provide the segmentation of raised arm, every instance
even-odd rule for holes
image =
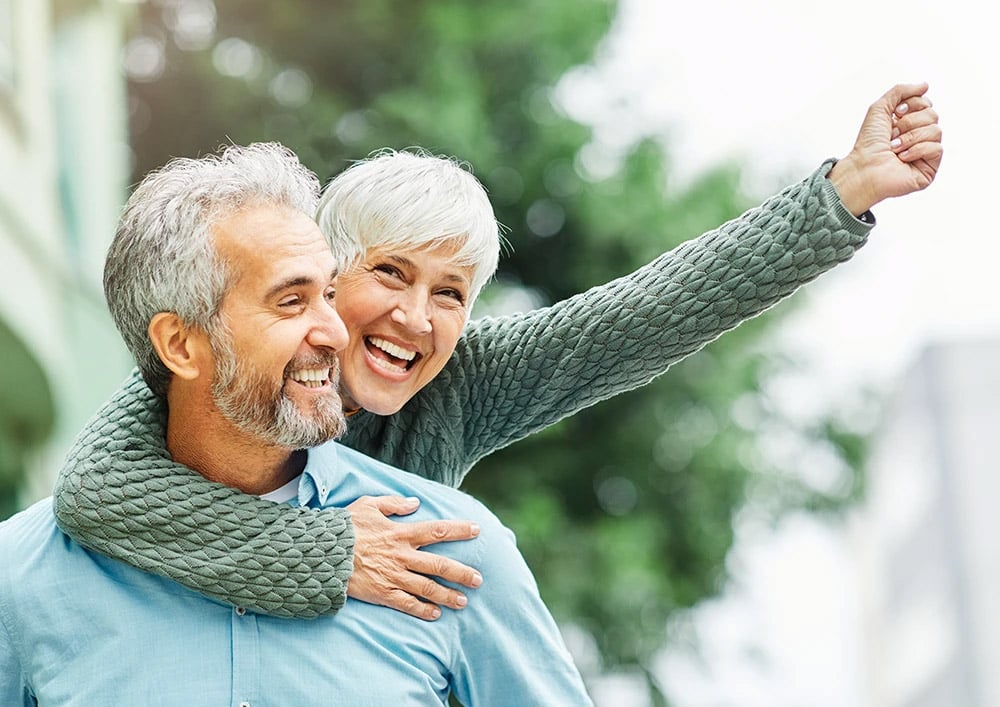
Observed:
[[[359,574],[351,584],[351,597],[396,608],[422,618],[435,618],[436,604],[459,608],[457,591],[436,583],[429,587],[426,575],[438,574],[455,582],[474,584],[475,571],[457,563],[443,564],[418,548],[439,541],[466,539],[475,535],[467,521],[395,524],[385,516],[412,512],[418,505],[411,500],[394,497],[365,498],[344,509],[308,510],[272,503],[211,481],[171,459],[164,446],[164,404],[149,389],[135,371],[119,392],[97,413],[77,439],[58,478],[53,499],[55,513],[61,529],[84,546],[144,570],[167,577],[211,597],[258,612],[284,617],[308,618],[336,612],[343,605],[355,566]]]
[[[467,387],[462,426],[467,444],[463,472],[481,457],[596,402],[642,385],[717,337],[794,293],[800,286],[851,257],[864,244],[874,221],[868,210],[885,199],[919,191],[932,183],[941,160],[941,131],[924,84],[901,84],[892,88],[869,107],[852,150],[842,160],[825,162],[813,175],[722,226],[681,245],[632,274],[551,306],[519,316],[476,322],[466,336],[464,357],[455,357],[453,375]]]

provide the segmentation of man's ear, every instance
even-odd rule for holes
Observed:
[[[209,371],[212,364],[211,351],[207,335],[198,328],[186,325],[177,314],[170,312],[161,312],[153,315],[148,327],[148,334],[154,349],[165,366],[175,375],[182,379],[193,380],[204,372]]]

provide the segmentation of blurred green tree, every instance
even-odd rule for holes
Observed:
[[[609,177],[588,174],[579,156],[592,137],[590,128],[570,119],[552,100],[553,89],[568,70],[591,61],[617,10],[612,0],[423,0],[403,3],[386,0],[152,0],[139,7],[124,59],[130,78],[130,121],[136,178],[172,156],[209,152],[222,143],[276,140],[288,145],[325,180],[375,148],[417,146],[466,159],[491,193],[499,220],[509,226],[513,252],[502,261],[500,278],[483,296],[487,307],[512,287],[529,292],[544,305],[628,272],[658,254],[736,215],[748,205],[735,166],[716,169],[682,190],[668,190],[668,164],[663,146],[648,140],[635,145]],[[720,591],[726,578],[725,557],[734,540],[733,521],[759,479],[770,479],[766,504],[776,513],[789,508],[832,509],[853,497],[858,487],[855,475],[832,493],[817,492],[753,451],[755,435],[766,428],[787,430],[829,449],[850,469],[860,437],[830,420],[815,430],[781,417],[768,403],[760,382],[783,362],[756,347],[774,312],[738,328],[641,390],[607,401],[482,461],[463,488],[486,501],[516,532],[547,600],[560,621],[573,623],[594,638],[606,668],[637,668],[647,676],[654,705],[667,702],[651,671],[652,659],[665,642],[667,621],[674,613]]]

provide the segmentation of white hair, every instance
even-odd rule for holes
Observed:
[[[468,303],[470,308],[478,294],[497,269],[501,243],[501,232],[485,190],[466,165],[451,158],[432,155],[417,148],[405,151],[381,150],[354,164],[334,178],[324,189],[316,216],[317,222],[338,262],[344,269],[363,259],[368,249],[375,247],[406,250],[443,245],[457,246],[453,259],[454,264],[474,267]]]
[[[186,323],[212,334],[225,292],[235,276],[216,252],[212,225],[250,206],[269,205],[289,207],[308,215],[315,213],[320,187],[318,179],[288,148],[276,143],[256,143],[245,147],[232,145],[199,159],[177,158],[147,175],[129,197],[107,255],[104,273],[105,296],[113,318],[146,381],[153,391],[164,396],[171,376],[151,345],[147,330],[152,317],[159,312],[174,312]]]

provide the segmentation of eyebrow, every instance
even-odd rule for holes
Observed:
[[[443,276],[446,281],[469,285],[471,283],[471,279],[455,273],[448,272]],[[412,268],[416,266],[414,262],[405,256],[392,254],[385,257],[403,266]]]
[[[315,284],[315,279],[307,276],[293,276],[282,281],[272,287],[266,292],[265,299],[270,299],[276,296],[285,290],[297,287]],[[332,270],[329,278],[329,282],[333,282],[339,274],[337,269]]]

